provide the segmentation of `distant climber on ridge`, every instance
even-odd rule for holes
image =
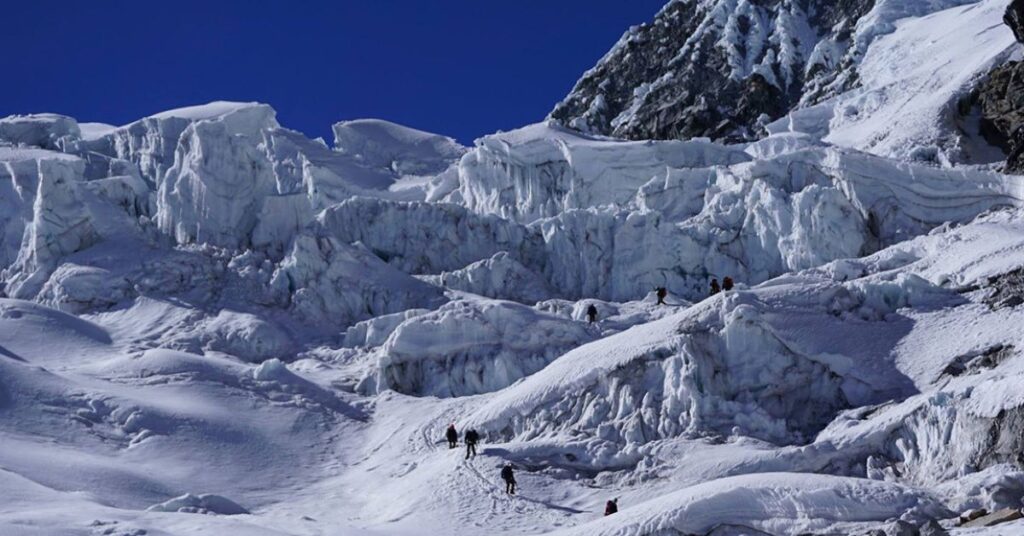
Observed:
[[[501,473],[501,478],[505,481],[506,485],[506,493],[511,495],[515,495],[516,482],[513,471],[511,463],[506,463],[506,465],[502,468]]]
[[[466,446],[466,459],[477,456],[476,446],[479,440],[479,435],[477,431],[471,428],[465,434],[464,439]]]
[[[617,497],[616,499],[608,500],[606,504],[604,515],[607,516],[612,514],[617,513],[618,509],[617,508]]]
[[[450,424],[446,431],[446,437],[448,441],[450,450],[457,447],[458,438],[458,434],[454,424]]]
[[[734,283],[732,278],[728,276],[727,276],[723,279],[723,283],[722,288],[725,291],[729,291],[733,289],[734,287]]]
[[[712,278],[710,285],[710,295],[713,296],[721,292],[721,288],[717,279],[718,278]]]
[[[659,287],[656,289],[657,301],[657,305],[666,305],[665,299],[667,295],[667,289],[664,287]]]
[[[593,323],[597,320],[598,312],[597,308],[594,304],[590,304],[587,310],[586,314],[588,319],[588,323]]]

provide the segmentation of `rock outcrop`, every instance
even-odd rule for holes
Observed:
[[[632,139],[667,139],[703,136],[719,139],[742,140],[758,137],[764,124],[782,116],[794,107],[815,103],[857,83],[856,62],[876,34],[887,33],[892,1],[848,0],[837,2],[803,2],[787,0],[756,2],[729,0],[702,2],[674,0],[664,7],[651,23],[632,27],[595,67],[582,76],[571,93],[552,110],[551,117],[578,130]],[[869,12],[877,16],[868,21]]]
[[[980,106],[979,130],[988,142],[999,147],[1007,153],[1007,161],[1004,170],[1009,173],[1024,173],[1024,121],[1024,61],[1010,61],[992,70],[985,81],[980,84],[971,95],[970,104]],[[1018,41],[1024,43],[1024,1],[1015,0],[1007,7],[1003,21],[1010,27]]]

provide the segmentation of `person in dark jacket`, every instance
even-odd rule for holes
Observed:
[[[657,304],[662,305],[666,305],[665,299],[667,295],[667,289],[664,287],[658,287],[656,291],[657,299]]]
[[[586,313],[589,323],[593,323],[597,320],[598,312],[597,308],[594,304],[590,304],[588,308]]]
[[[604,515],[607,516],[612,514],[617,513],[618,509],[617,508],[617,498],[607,501],[605,510]]]
[[[712,278],[710,285],[710,295],[712,296],[718,294],[721,290],[721,288],[717,279],[718,278]]]
[[[506,463],[506,465],[502,468],[501,473],[501,478],[505,481],[506,485],[506,493],[511,495],[515,495],[516,484],[516,480],[515,480],[512,466],[510,463]]]
[[[450,424],[446,431],[446,438],[448,441],[450,450],[457,447],[458,438],[458,434],[454,424]]]
[[[466,455],[466,459],[477,456],[476,446],[479,440],[479,433],[474,429],[470,429],[465,434],[464,440],[467,448]]]
[[[723,283],[722,288],[725,291],[729,291],[733,289],[734,287],[734,283],[732,278],[728,276],[723,279]]]

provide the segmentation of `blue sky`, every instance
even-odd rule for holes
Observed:
[[[509,129],[542,119],[588,67],[592,66],[629,26],[650,20],[665,0],[423,0],[273,1],[199,1],[184,0],[132,2],[72,1],[7,3],[3,8],[4,28],[0,35],[0,115],[48,111],[70,115],[81,120],[121,124],[166,109],[216,100],[263,101],[275,106],[281,123],[312,136],[329,136],[331,123],[343,119],[378,117],[455,137],[464,142],[499,129]]]

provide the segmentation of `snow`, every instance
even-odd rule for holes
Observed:
[[[1020,508],[1024,490],[1020,461],[1024,371],[1020,271],[1024,261],[1024,182],[982,166],[967,166],[943,114],[975,77],[1012,49],[997,21],[1002,5],[986,2],[879,2],[854,36],[862,85],[769,126],[770,137],[740,146],[696,140],[630,142],[577,133],[546,122],[483,137],[468,149],[447,138],[375,119],[337,122],[333,148],[280,125],[266,104],[219,102],[164,112],[117,128],[45,113],[0,121],[0,534],[426,534],[858,534],[940,523],[948,528],[965,509]],[[786,2],[783,16],[756,22],[780,65],[840,60],[809,36],[797,3]],[[447,425],[482,433],[477,457],[444,447]],[[727,41],[739,74],[759,69],[754,52]],[[506,496],[497,473],[507,463],[514,464],[521,494]],[[733,12],[760,13],[750,2],[737,2],[711,23],[738,24]],[[1017,534],[1020,522],[982,530],[953,528],[952,534]],[[709,279],[736,278],[736,288],[708,297]],[[603,503],[617,496],[621,512],[601,519]],[[937,161],[921,161],[917,146],[933,146]],[[843,111],[870,102],[878,105],[855,118]]]
[[[167,512],[199,513],[203,514],[207,513],[229,515],[248,514],[249,512],[229,499],[214,494],[204,494],[198,495],[186,494],[147,508],[148,511]]]
[[[46,149],[60,149],[65,144],[71,143],[82,135],[79,124],[72,118],[51,113],[16,115],[0,118],[0,142],[17,146],[37,146]]]
[[[833,104],[835,117],[831,121],[826,141],[890,157],[925,159],[942,164],[984,162],[983,155],[969,153],[968,140],[958,133],[952,120],[958,100],[969,93],[974,83],[996,65],[1002,64],[1017,47],[1011,30],[1001,22],[1006,2],[999,0],[975,2],[954,1],[933,3],[941,7],[968,4],[936,12],[927,16],[905,19],[928,2],[883,2],[858,23],[857,42],[863,41],[875,34],[859,27],[881,27],[892,29],[892,33],[877,38],[866,51],[858,69],[861,88],[842,95]],[[886,18],[892,22],[881,24],[875,18]]]
[[[450,138],[406,127],[385,121],[370,119],[357,120],[340,122],[333,125],[334,140],[334,150],[353,157],[368,167],[386,169],[402,175],[428,175],[442,172],[465,152],[465,148]]]
[[[758,530],[768,534],[795,534],[817,532],[854,531],[872,521],[877,522],[899,517],[909,510],[915,515],[933,518],[944,515],[944,507],[935,499],[905,487],[879,482],[820,475],[765,473],[754,477],[747,475],[723,479],[687,488],[636,508],[622,510],[619,514],[554,534],[633,535],[655,534],[669,531],[702,534],[721,526],[724,515],[728,515],[727,526],[733,526],[740,530]]]
[[[459,195],[463,204],[475,212],[493,214],[528,224],[542,218],[555,216],[569,209],[627,204],[638,188],[670,167],[704,167],[717,164],[736,164],[750,159],[741,151],[703,141],[626,142],[586,137],[549,122],[532,125],[479,139],[476,148],[463,157],[459,164],[460,187]]]
[[[469,299],[455,299],[432,312],[413,316],[397,326],[380,348],[380,356],[376,365],[376,392],[389,389],[413,395],[462,396],[498,390],[543,368],[567,350],[590,340],[593,336],[582,323],[543,313],[523,305],[493,300]]]
[[[215,101],[208,104],[184,107],[165,111],[154,114],[149,117],[159,119],[180,118],[195,121],[219,118],[252,108],[266,107],[260,103],[252,102],[245,103],[243,102]]]
[[[78,124],[81,132],[81,136],[83,140],[94,140],[110,134],[118,128],[117,126],[98,122],[86,122]]]

